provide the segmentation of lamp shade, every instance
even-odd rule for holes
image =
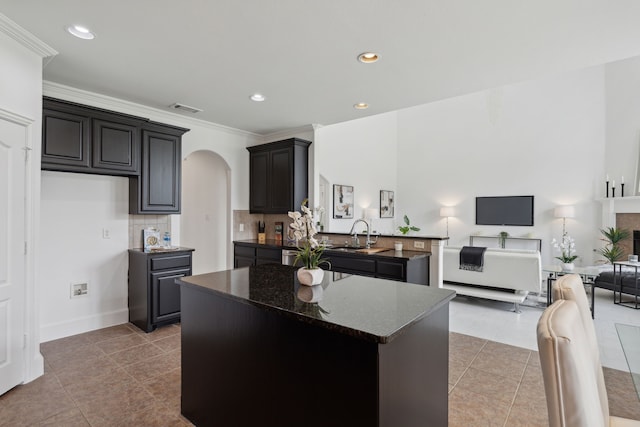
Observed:
[[[440,208],[440,216],[443,217],[451,217],[455,216],[455,211],[454,207],[449,206],[445,206]]]
[[[571,218],[575,217],[575,207],[570,205],[564,205],[562,206],[557,206],[554,210],[554,217],[559,218]]]

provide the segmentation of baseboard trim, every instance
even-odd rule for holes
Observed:
[[[40,342],[42,343],[74,335],[124,323],[128,323],[128,308],[116,311],[78,318],[62,322],[43,325],[40,328]]]

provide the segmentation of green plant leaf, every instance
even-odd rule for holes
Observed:
[[[608,242],[608,244],[615,245],[621,241],[629,238],[631,234],[628,230],[612,227],[607,227],[609,228],[599,230],[605,238],[604,240]]]
[[[407,215],[404,215],[404,221],[407,226],[410,224],[410,221]]]

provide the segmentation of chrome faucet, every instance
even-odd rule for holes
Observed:
[[[353,234],[353,238],[356,243],[358,241],[357,236],[358,234],[356,230],[356,224],[360,222],[363,222],[366,226],[367,237],[366,238],[366,244],[365,246],[367,249],[371,247],[370,232],[370,230],[369,223],[363,219],[357,219],[353,224],[351,230],[348,234]]]

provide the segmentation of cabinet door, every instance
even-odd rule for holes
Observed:
[[[161,272],[151,272],[151,297],[152,307],[151,320],[153,324],[175,319],[180,317],[180,287],[175,283],[175,279],[190,275],[191,269],[181,269]]]
[[[63,171],[68,170],[74,171],[90,168],[89,142],[90,134],[90,118],[85,115],[47,109],[43,109],[42,132],[42,169],[57,170]]]
[[[123,175],[135,175],[139,174],[139,126],[122,123],[118,123],[100,118],[102,119],[93,119],[92,123],[93,133],[93,167],[118,172],[122,172]]]
[[[268,211],[275,213],[285,213],[294,208],[292,205],[293,181],[293,148],[284,148],[271,151],[270,168],[270,179],[269,188],[271,196],[271,202]]]
[[[261,213],[268,210],[268,205],[269,195],[268,190],[269,186],[268,182],[269,178],[269,152],[267,151],[250,153],[250,212],[257,212]]]
[[[142,165],[139,179],[133,178],[130,182],[130,213],[151,214],[165,214],[180,213],[181,154],[181,137],[156,131],[142,130]]]
[[[234,259],[234,268],[239,268],[256,265],[255,264],[255,258],[244,257],[240,256],[235,256]]]
[[[406,281],[406,276],[405,263],[402,261],[389,261],[377,260],[377,266],[376,277],[384,278],[402,281]]]

